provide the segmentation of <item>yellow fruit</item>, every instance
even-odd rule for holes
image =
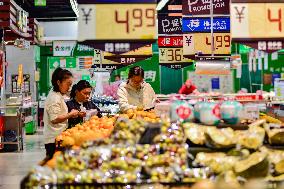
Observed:
[[[68,136],[67,136],[63,138],[62,146],[66,147],[69,146],[73,146],[75,143],[74,139]]]

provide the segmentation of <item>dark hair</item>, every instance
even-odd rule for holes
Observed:
[[[73,85],[70,95],[71,98],[74,99],[76,95],[76,94],[77,89],[78,91],[82,91],[84,89],[88,88],[92,88],[92,87],[88,81],[84,80],[80,80],[78,83]]]
[[[116,78],[117,77],[121,78],[121,77],[119,74],[114,76]]]
[[[144,70],[139,66],[135,66],[131,68],[130,68],[128,76],[128,79],[132,78],[134,76],[142,76],[140,77],[144,78]]]
[[[56,68],[52,75],[52,80],[51,80],[53,88],[54,91],[56,92],[60,92],[59,87],[57,81],[63,82],[62,81],[69,78],[73,76],[71,72],[65,69],[63,69],[59,67],[57,68]]]

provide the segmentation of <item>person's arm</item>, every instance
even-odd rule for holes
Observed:
[[[196,86],[194,84],[193,86],[193,90],[192,94],[197,95],[199,95],[200,94]]]
[[[69,113],[62,115],[60,115],[61,111],[61,103],[59,102],[55,102],[51,104],[47,107],[47,112],[50,118],[52,124],[56,124],[64,122],[68,119],[71,118],[76,118],[78,115],[79,111],[74,109],[69,112]]]
[[[181,94],[185,94],[185,92],[186,86],[184,85],[183,84],[178,93]]]
[[[138,107],[129,104],[127,97],[127,94],[123,87],[119,87],[118,91],[117,92],[119,104],[120,110],[123,111],[123,112],[128,110],[129,109],[135,109]]]
[[[60,115],[58,116],[53,120],[51,120],[52,125],[53,124],[56,124],[61,123],[71,118],[75,118],[79,116],[78,115],[79,111],[74,109],[72,110],[70,110],[72,111],[64,115]]]

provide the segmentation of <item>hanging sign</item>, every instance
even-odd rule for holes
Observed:
[[[70,56],[94,56],[94,48],[87,46],[88,45],[77,44],[74,49],[74,51],[72,51],[72,55]]]
[[[53,56],[71,56],[74,49],[76,45],[76,41],[53,41]]]
[[[130,56],[124,55],[116,55],[114,56],[105,56],[104,59],[110,60],[116,62],[117,62],[124,65],[129,65],[146,59],[152,57],[150,56],[136,56],[132,55],[134,56],[128,55]]]
[[[124,40],[129,40],[131,39],[136,40],[147,39],[147,40],[156,38],[156,4],[143,4],[141,7],[141,4],[79,4],[78,32],[78,41],[91,40]]]
[[[182,3],[182,9],[183,15],[210,15],[211,4],[210,6],[210,4],[211,0],[183,0]],[[215,14],[222,15],[226,15],[230,14],[230,0],[212,0],[213,4],[213,13]]]
[[[284,47],[284,38],[274,39],[268,39],[262,38],[264,39],[250,39],[246,40],[242,39],[235,39],[234,41],[238,42],[238,41],[245,45],[253,48],[262,51],[269,53],[272,53],[283,49]]]
[[[169,36],[165,37],[163,36],[159,36],[158,39],[158,46],[161,47],[182,47],[183,45],[183,37],[181,36]]]
[[[111,40],[107,41],[99,40],[97,41],[93,40],[89,40],[79,44],[83,44],[96,49],[101,50],[105,52],[109,52],[115,54],[121,54],[138,49],[145,46],[148,46],[155,42],[155,40],[151,40],[139,41],[140,42],[135,41],[131,41],[119,40],[121,41],[115,40]]]
[[[191,33],[200,32],[211,32],[211,18],[199,18],[187,17],[183,17],[182,24],[183,32]],[[230,17],[214,17],[213,22],[213,28],[214,32],[230,32]]]
[[[231,17],[232,37],[233,39],[237,38],[242,38],[242,40],[246,39],[257,38],[265,38],[269,39],[274,38],[283,38],[284,34],[284,6],[283,2],[281,3],[231,3]]]
[[[158,34],[161,35],[161,34],[164,35],[171,34],[180,35],[178,34],[182,35],[182,17],[178,16],[169,16],[166,14],[159,14],[158,17]]]
[[[5,37],[5,41],[14,41],[17,37],[29,38],[30,36],[28,32],[28,13],[26,12],[12,0],[1,0],[0,5],[1,18],[0,24],[0,28],[7,29],[6,31],[10,30],[9,31],[4,37]]]
[[[183,45],[184,56],[194,56],[195,54],[200,55],[211,55],[212,49],[212,40],[211,33],[200,33],[198,34],[184,34]],[[230,33],[215,33],[213,34],[214,46],[214,50],[213,52],[215,56],[226,56],[230,55],[231,49],[231,38]]]

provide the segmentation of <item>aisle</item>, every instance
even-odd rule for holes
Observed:
[[[28,172],[31,168],[44,158],[45,154],[43,139],[43,135],[41,134],[36,134],[34,135],[28,135],[25,137],[24,146],[24,152],[18,153],[0,153],[0,189],[19,189],[20,187],[20,182],[23,178]]]

